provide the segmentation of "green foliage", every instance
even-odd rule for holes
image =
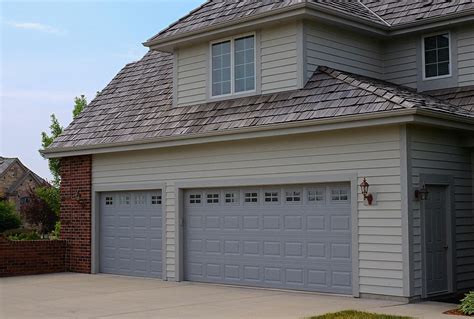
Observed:
[[[355,311],[342,311],[342,312],[327,314],[310,318],[311,319],[412,319],[414,318],[406,317],[388,315],[385,315],[370,313]]]
[[[79,96],[81,97],[75,97],[74,101],[75,103],[73,111],[73,119],[75,119],[84,109],[87,105],[87,101],[84,95]]]
[[[50,146],[53,142],[63,131],[63,127],[60,125],[58,120],[54,114],[51,115],[50,136],[45,132],[41,132],[42,140],[42,144],[43,150]],[[49,168],[53,177],[52,185],[59,187],[60,181],[60,163],[59,159],[49,159]]]
[[[60,124],[55,114],[51,114],[51,118],[50,133],[42,132],[41,134],[42,144],[42,148],[45,149],[50,146],[59,135],[61,135],[64,129]],[[57,159],[49,159],[49,168],[53,177],[52,183],[55,187],[59,187],[60,183],[60,161]],[[74,99],[73,116],[74,120],[84,109],[87,105],[87,101],[84,95],[79,96]]]
[[[7,236],[8,239],[14,241],[21,241],[36,240],[40,240],[41,238],[41,236],[35,231],[30,231],[26,232],[18,232],[18,233]]]
[[[11,203],[7,201],[0,201],[0,233],[1,233],[8,230],[13,229],[20,227],[21,223],[21,221],[20,217],[16,212],[15,206]]]
[[[40,199],[41,199],[46,202],[46,203],[51,210],[59,217],[60,211],[60,189],[56,187],[40,187],[36,189],[36,193]]]
[[[459,309],[463,314],[468,315],[474,315],[474,291],[472,291],[467,294],[466,294],[465,298],[461,300],[461,304],[459,308]]]
[[[57,221],[55,225],[55,227],[53,231],[52,231],[50,235],[50,239],[51,239],[55,240],[60,239],[61,223],[60,221]]]

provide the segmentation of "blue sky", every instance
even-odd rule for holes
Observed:
[[[140,44],[205,1],[195,0],[114,1],[110,0],[94,1],[8,1],[2,0],[0,6],[0,156],[18,157],[31,169],[43,177],[50,178],[47,162],[39,155],[38,150],[41,146],[40,133],[48,130],[50,123],[50,114],[55,113],[64,127],[70,123],[74,97],[85,94],[89,102],[98,90],[103,89],[125,64],[140,59],[148,50]]]

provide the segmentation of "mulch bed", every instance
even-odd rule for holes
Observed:
[[[465,316],[470,317],[474,317],[474,315],[471,315],[471,316],[463,314],[460,310],[457,309],[451,310],[444,312],[444,314],[450,315]]]

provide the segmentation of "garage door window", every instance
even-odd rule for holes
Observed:
[[[278,203],[279,201],[279,192],[277,191],[267,191],[269,192],[265,192],[265,202],[268,203]]]
[[[297,203],[301,202],[301,191],[297,190],[299,191],[286,191],[286,197],[285,195],[286,201],[286,202],[291,203]]]
[[[154,205],[161,205],[162,203],[162,196],[160,195],[152,195],[151,200],[151,204]]]
[[[207,203],[210,204],[217,204],[219,203],[219,199],[220,195],[219,193],[210,193],[208,194],[207,195]]]
[[[201,194],[190,194],[189,197],[189,203],[192,204],[201,204]]]
[[[105,197],[105,205],[108,206],[112,206],[113,204],[113,197]]]
[[[347,202],[349,198],[349,193],[348,189],[338,188],[331,190],[331,199],[332,201],[341,202]]]
[[[237,204],[239,201],[239,194],[236,192],[225,192],[225,196],[224,194],[225,199],[225,203],[228,204]]]
[[[244,199],[245,203],[258,203],[258,192],[245,192],[245,194]]]
[[[120,198],[120,205],[130,205],[130,196],[128,195],[121,195]]]
[[[146,199],[145,195],[135,195],[135,205],[145,205],[146,203]]]
[[[323,203],[325,200],[325,190],[323,189],[308,189],[307,194],[307,196],[308,202],[313,203]]]

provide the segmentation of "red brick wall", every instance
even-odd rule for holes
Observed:
[[[65,265],[66,242],[62,240],[48,241],[50,240],[26,241],[9,241],[0,235],[0,277],[41,274],[63,272],[66,270]]]
[[[67,271],[83,273],[91,273],[91,171],[92,160],[91,156],[78,156],[76,157],[69,157],[61,159],[61,211],[60,215],[61,225],[61,239],[67,240],[66,267]]]

